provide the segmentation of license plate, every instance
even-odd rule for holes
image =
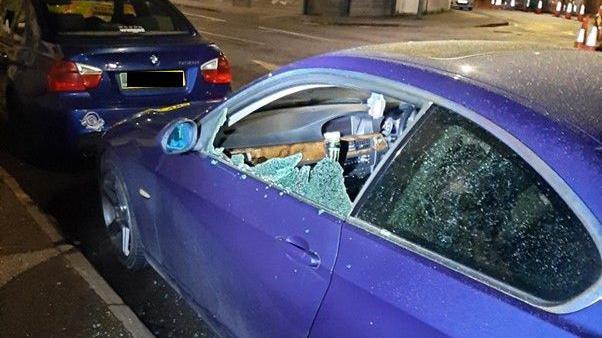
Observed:
[[[177,69],[172,71],[132,71],[119,74],[122,89],[134,89],[157,88],[180,88],[186,86],[185,72]]]

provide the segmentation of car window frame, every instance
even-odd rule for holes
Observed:
[[[217,107],[200,121],[201,126],[201,135],[194,149],[202,154],[247,176],[273,186],[279,190],[284,191],[277,186],[257,176],[234,165],[223,158],[212,153],[206,149],[209,131],[207,129],[214,131],[217,124],[217,116],[226,109],[228,118],[223,125],[233,125],[253,113],[270,103],[282,97],[308,89],[330,87],[342,87],[377,92],[383,95],[421,106],[425,111],[427,106],[430,107],[430,101],[422,99],[424,93],[420,90],[401,85],[397,82],[365,74],[327,69],[311,69],[309,70],[295,70],[267,77],[264,81],[260,81],[236,94]],[[318,204],[299,193],[287,190],[286,194],[344,221],[350,214],[341,216],[323,205]],[[385,154],[381,163],[390,155],[394,148],[393,144]],[[370,176],[364,185],[364,188],[377,172],[376,169]]]
[[[595,283],[579,294],[569,300],[558,302],[547,301],[499,280],[475,269],[414,243],[378,226],[372,224],[356,217],[361,202],[366,198],[366,192],[385,172],[393,158],[389,156],[381,161],[358,195],[354,203],[352,211],[346,221],[402,248],[410,251],[446,267],[509,296],[545,311],[556,314],[564,314],[579,311],[595,303],[602,298],[602,272],[598,277]],[[597,248],[602,260],[602,247],[600,229],[600,223],[574,191],[545,162],[523,143],[508,132],[477,113],[443,98],[433,97],[433,105],[437,105],[466,119],[476,127],[488,132],[498,141],[508,146],[511,151],[522,160],[549,185],[553,192],[563,201],[585,229]],[[420,126],[432,112],[427,112],[418,116],[412,126],[401,136],[391,154],[399,151],[408,140],[408,136],[420,130]]]

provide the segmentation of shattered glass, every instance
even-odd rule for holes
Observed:
[[[347,193],[344,183],[343,170],[339,163],[327,158],[320,161],[312,168],[309,166],[297,167],[302,158],[302,154],[298,153],[284,158],[277,158],[271,159],[252,168],[251,171],[260,178],[264,179],[275,184],[286,191],[296,193],[319,205],[326,207],[339,215],[345,216],[350,212],[352,204]]]
[[[302,159],[302,154],[298,153],[293,155],[281,158],[274,158],[251,167],[244,163],[244,155],[239,154],[233,155],[231,160],[233,164],[242,169],[245,169],[259,178],[275,185],[287,192],[292,192],[300,195],[315,203],[328,209],[341,216],[346,216],[350,212],[352,204],[345,187],[344,182],[343,169],[339,163],[326,158],[317,163],[313,168],[307,165],[297,168]]]
[[[302,193],[302,195],[316,203],[327,207],[340,215],[346,216],[351,211],[352,203],[346,191],[344,182],[343,169],[338,162],[336,162],[329,158],[325,158],[316,164],[309,176],[309,181]]]
[[[232,156],[231,157],[230,161],[231,159],[232,164],[238,167],[242,167],[245,163],[245,156],[242,154],[236,154]]]
[[[465,120],[441,108],[429,117],[421,132],[410,140],[381,178],[367,193],[367,201],[360,208],[359,217],[420,245],[518,288],[550,301],[560,301],[568,299],[583,291],[597,280],[602,270],[602,264],[598,250],[587,231],[556,193],[512,151],[484,131],[478,129]]]
[[[298,168],[303,156],[300,152],[287,157],[270,159],[252,167],[245,163],[245,154],[235,154],[225,159],[240,169],[253,174],[260,178],[276,185],[287,192],[294,192],[317,204],[325,207],[339,215],[346,217],[351,210],[352,203],[347,193],[344,182],[343,169],[339,163],[326,158],[319,162],[312,168],[306,165]],[[209,137],[205,151],[219,157],[224,157],[224,148],[214,148],[215,138],[227,119],[227,110],[224,109],[217,118],[212,133]],[[218,164],[214,159],[211,164]]]
[[[259,177],[273,183],[277,183],[281,179],[291,174],[302,159],[302,154],[298,153],[287,157],[281,158],[275,158],[271,159],[259,164],[252,168],[252,172]]]

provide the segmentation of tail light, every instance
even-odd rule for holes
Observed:
[[[219,57],[211,60],[205,63],[200,67],[203,75],[204,80],[209,83],[218,84],[229,84],[232,80],[232,76],[230,66],[228,61],[226,57],[221,54]]]
[[[88,65],[76,63],[71,61],[61,61],[54,62],[48,74],[48,82],[49,90],[55,92],[78,92],[85,91],[96,88],[99,86],[102,76],[102,70]]]

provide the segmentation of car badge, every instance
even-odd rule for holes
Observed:
[[[87,129],[88,130],[99,132],[102,131],[105,124],[105,121],[95,112],[90,111],[86,113],[84,117],[81,120],[81,125]]]
[[[159,58],[155,55],[154,54],[150,56],[150,59],[149,57],[151,63],[156,66],[157,65],[159,64]]]

